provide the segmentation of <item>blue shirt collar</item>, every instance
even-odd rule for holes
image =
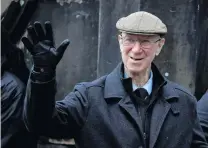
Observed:
[[[142,88],[146,89],[149,95],[151,94],[153,85],[153,73],[151,70],[150,75],[150,77],[146,84],[145,85],[141,87]],[[136,84],[132,83],[133,92],[134,91],[138,88],[141,88],[137,86]],[[126,72],[124,74],[124,78],[128,78],[128,76]]]

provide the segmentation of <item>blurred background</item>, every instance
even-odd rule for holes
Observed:
[[[56,99],[61,100],[72,90],[75,84],[84,81],[90,81],[108,73],[112,71],[121,60],[117,38],[117,31],[115,25],[118,19],[133,12],[143,10],[154,14],[160,18],[167,25],[168,31],[165,45],[160,55],[156,58],[155,62],[165,77],[182,85],[193,93],[199,99],[208,88],[208,0],[127,0],[42,0],[38,0],[38,5],[31,19],[31,24],[35,21],[40,21],[43,23],[48,20],[52,22],[56,44],[60,44],[64,39],[68,38],[71,42],[62,59],[57,68],[57,92]],[[73,147],[73,140],[59,140],[43,138],[39,146],[40,148],[65,147]],[[11,0],[1,0],[1,13],[5,10]],[[32,63],[30,56],[22,46],[26,56],[25,59],[29,68]],[[21,0],[23,5],[28,0]]]

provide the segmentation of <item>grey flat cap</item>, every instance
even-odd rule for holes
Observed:
[[[166,34],[167,32],[167,28],[166,26],[159,18],[152,14],[144,11],[140,11],[131,14],[126,17],[123,17],[118,20],[116,24],[116,28],[121,31],[134,34],[143,34],[147,35],[162,34]]]

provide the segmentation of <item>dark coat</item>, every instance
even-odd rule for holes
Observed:
[[[2,73],[1,82],[1,147],[4,148],[36,148],[37,146],[37,139],[35,136],[28,132],[26,128],[22,119],[22,114],[24,101],[25,91],[25,87],[23,83],[14,75],[11,73],[6,71]]]
[[[207,91],[199,101],[198,100],[197,106],[197,110],[200,122],[200,123],[205,134],[205,136],[208,142],[208,93]]]
[[[121,63],[112,73],[111,73],[92,82],[82,83],[75,86],[74,90],[65,97],[64,100],[55,103],[54,99],[55,93],[55,80],[51,80],[50,82],[39,82],[35,80],[35,76],[33,76],[28,89],[25,106],[24,115],[25,122],[29,130],[35,131],[39,134],[56,138],[74,138],[78,147],[83,148],[144,148],[144,136],[141,127],[137,110],[132,100],[124,88],[121,78],[120,72],[121,70]],[[158,91],[155,95],[155,102],[153,108],[150,126],[150,133],[149,148],[203,148],[208,147],[197,116],[196,109],[196,99],[188,92],[178,85],[169,81],[164,79],[155,66],[153,70],[153,77],[164,81],[163,85],[157,87]]]

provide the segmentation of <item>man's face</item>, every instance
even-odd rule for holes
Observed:
[[[121,33],[118,38],[121,52],[122,59],[126,70],[128,71],[126,72],[134,75],[139,73],[144,72],[151,67],[151,64],[157,54],[158,56],[160,52],[165,41],[165,39],[160,37],[159,35],[136,35],[124,33]]]

